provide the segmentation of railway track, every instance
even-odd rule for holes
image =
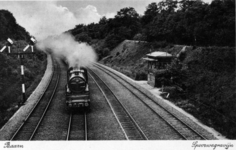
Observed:
[[[100,90],[104,96],[112,111],[122,130],[127,140],[148,140],[148,138],[136,122],[129,113],[126,108],[122,104],[113,92],[109,87],[95,72],[90,69],[89,70],[89,74],[94,81],[97,85]]]
[[[80,113],[73,113],[73,111],[70,115],[69,123],[68,127],[68,131],[66,139],[67,141],[70,140],[86,140],[88,139],[87,120],[87,114],[86,112]]]
[[[206,140],[207,138],[200,133],[194,128],[189,125],[175,114],[161,105],[157,102],[155,101],[149,96],[141,90],[137,88],[133,85],[125,80],[124,79],[108,69],[100,65],[97,64],[93,66],[97,67],[96,68],[104,72],[110,76],[126,88],[138,99],[151,110],[157,115],[163,119],[171,128],[175,130],[178,135],[183,139],[188,140]]]
[[[60,67],[54,59],[53,68],[53,74],[50,80],[44,93],[40,98],[40,99],[34,107],[26,118],[25,120],[17,130],[11,138],[10,140],[32,140],[38,129],[47,111],[56,92],[60,78]]]

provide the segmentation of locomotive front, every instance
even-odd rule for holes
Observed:
[[[66,103],[68,107],[73,108],[79,108],[77,107],[88,108],[90,105],[89,90],[88,83],[87,70],[84,68],[70,68],[67,73],[67,77],[66,94]]]

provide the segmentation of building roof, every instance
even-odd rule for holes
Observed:
[[[143,60],[150,61],[158,61],[158,60],[150,58],[142,58]]]
[[[157,51],[155,52],[154,52],[147,54],[147,56],[156,57],[172,57],[172,55],[166,52],[163,52]]]

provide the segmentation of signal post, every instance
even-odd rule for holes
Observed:
[[[22,86],[22,100],[20,104],[21,105],[23,105],[25,103],[26,99],[25,88],[24,69],[24,64],[23,59],[25,54],[26,55],[34,54],[34,45],[36,42],[36,41],[33,37],[30,39],[30,43],[23,49],[23,52],[17,52],[11,53],[11,46],[13,45],[13,41],[9,38],[7,39],[7,43],[0,51],[1,52],[3,52],[7,47],[8,49],[8,55],[17,55],[20,59],[21,76],[22,83],[21,88]],[[25,52],[30,46],[31,48],[31,52]]]

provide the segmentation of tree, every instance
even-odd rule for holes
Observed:
[[[98,33],[99,31],[99,38],[102,39],[106,37],[108,32],[108,20],[104,15],[100,20],[98,24],[99,26]]]
[[[114,34],[110,34],[106,37],[105,42],[106,43],[105,46],[110,49],[111,49],[115,48],[118,44],[124,40],[124,38],[118,35]]]
[[[104,48],[102,52],[103,56],[104,57],[108,56],[110,53],[110,49],[108,48]]]
[[[154,2],[150,4],[147,6],[145,13],[144,11],[144,16],[142,18],[142,24],[144,25],[148,24],[156,17],[159,12],[159,10],[156,3]]]
[[[24,28],[17,24],[16,20],[12,14],[12,13],[6,10],[0,10],[0,40],[6,40],[7,38],[11,38],[17,40],[25,40],[30,38],[29,34]]]
[[[142,33],[140,33],[136,34],[133,38],[133,40],[141,41],[145,41],[146,40],[146,36],[141,34]]]
[[[178,1],[176,0],[165,0],[158,3],[158,8],[161,12],[162,13],[167,13],[167,14],[175,12],[175,10],[177,7]]]
[[[89,37],[87,33],[83,32],[75,36],[76,41],[83,42],[85,42],[90,43],[91,39],[90,35]]]
[[[130,18],[128,19],[132,18],[135,18],[136,20],[139,16],[139,15],[135,10],[135,9],[131,7],[128,7],[124,8],[117,12],[117,16],[116,14],[115,18]]]
[[[141,27],[139,16],[139,15],[135,10],[134,8],[130,7],[126,8],[124,8],[117,12],[117,15],[116,15],[114,20],[113,20],[115,24],[120,27],[121,26],[123,26],[127,28],[131,29],[132,38],[134,36]]]

